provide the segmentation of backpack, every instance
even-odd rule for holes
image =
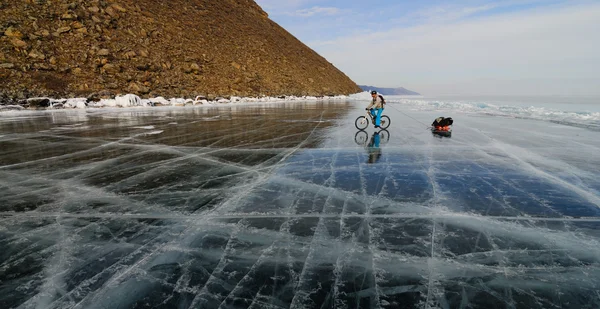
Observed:
[[[432,126],[437,127],[444,127],[449,126],[453,124],[453,119],[450,117],[447,118],[443,117],[437,117],[432,124]]]
[[[384,107],[386,103],[385,100],[382,95],[378,95],[379,99],[380,98],[382,102],[382,107]]]

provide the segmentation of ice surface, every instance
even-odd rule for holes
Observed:
[[[284,103],[244,106],[102,110],[76,110],[12,112],[0,115],[0,308],[600,308],[600,140],[592,129],[529,119],[490,116],[459,110],[424,110],[399,101],[390,103],[385,112],[393,121],[388,131],[381,132],[379,148],[373,141],[375,131],[371,127],[361,134],[354,127],[354,119],[364,113],[365,101]],[[452,116],[456,121],[450,138],[434,135],[426,127],[436,116]]]
[[[437,98],[426,98],[410,96],[386,96],[386,101],[393,105],[399,105],[413,110],[430,111],[435,111],[447,113],[460,112],[461,114],[498,116],[524,119],[550,121],[555,123],[581,127],[594,130],[600,132],[600,97],[499,97],[495,98],[481,97],[483,98],[473,97],[468,99],[447,97]],[[354,99],[365,100],[365,92],[351,96]]]

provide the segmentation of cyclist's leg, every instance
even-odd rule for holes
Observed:
[[[376,121],[375,121],[377,126],[379,126],[381,123],[381,117],[383,110],[383,108],[378,108],[377,110]]]
[[[374,119],[376,116],[375,109],[370,109],[369,112]]]

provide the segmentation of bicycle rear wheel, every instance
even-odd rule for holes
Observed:
[[[381,118],[380,128],[383,129],[387,129],[391,123],[391,122],[390,118],[386,115],[382,115]]]
[[[382,144],[386,144],[388,143],[390,138],[390,134],[389,131],[385,130],[381,130],[378,134],[380,135],[380,143]]]
[[[364,116],[359,116],[355,121],[355,125],[357,129],[362,130],[366,129],[369,124],[369,123],[368,119]]]

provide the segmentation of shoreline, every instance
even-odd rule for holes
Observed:
[[[315,96],[281,96],[273,97],[269,96],[259,97],[219,97],[212,99],[203,96],[199,96],[194,99],[188,98],[168,98],[160,97],[145,99],[133,94],[128,94],[109,99],[101,99],[96,101],[85,98],[80,98],[58,99],[47,97],[41,97],[25,99],[15,104],[4,104],[0,103],[0,112],[17,111],[43,111],[66,110],[104,109],[109,108],[144,108],[167,107],[198,107],[203,106],[207,107],[259,103],[315,102],[324,101],[338,101],[351,99],[351,95]]]

